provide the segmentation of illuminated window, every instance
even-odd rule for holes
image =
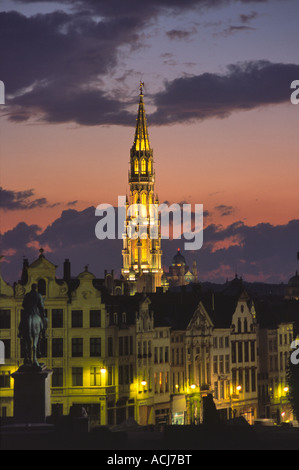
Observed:
[[[147,259],[147,249],[146,240],[142,240],[142,252],[141,257],[142,255],[142,260],[144,263]]]
[[[149,160],[148,163],[148,173],[151,174],[152,168],[151,160]]]
[[[134,172],[137,173],[139,172],[139,166],[138,161],[139,160],[135,159],[134,166]]]
[[[144,158],[141,160],[141,173],[144,174],[146,173],[146,162]]]
[[[101,386],[101,375],[102,377],[101,368],[99,367],[91,367],[90,370],[90,385],[93,386]]]
[[[146,205],[146,193],[142,193],[141,198],[141,203],[144,205]]]

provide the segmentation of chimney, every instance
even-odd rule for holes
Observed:
[[[64,264],[64,273],[63,277],[64,281],[69,282],[71,278],[71,265],[69,259],[65,259]]]

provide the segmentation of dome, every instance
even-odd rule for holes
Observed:
[[[299,289],[299,277],[298,272],[297,270],[295,276],[291,277],[288,282],[288,286],[294,287],[298,287]]]
[[[180,265],[178,266],[184,265],[186,264],[184,256],[180,253],[180,249],[178,248],[177,254],[174,256],[173,261],[173,265]]]

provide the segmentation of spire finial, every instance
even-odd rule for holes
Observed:
[[[140,81],[140,86],[139,84],[140,92],[140,97],[142,95],[143,97],[143,92],[144,82]]]

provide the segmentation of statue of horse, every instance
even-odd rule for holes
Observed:
[[[39,346],[41,338],[45,333],[47,326],[47,319],[45,315],[44,304],[42,296],[38,293],[36,284],[32,284],[31,291],[25,295],[23,303],[23,313],[19,327],[19,332],[18,336],[23,339],[25,348],[24,365],[31,365],[41,367],[38,361],[39,350]]]

